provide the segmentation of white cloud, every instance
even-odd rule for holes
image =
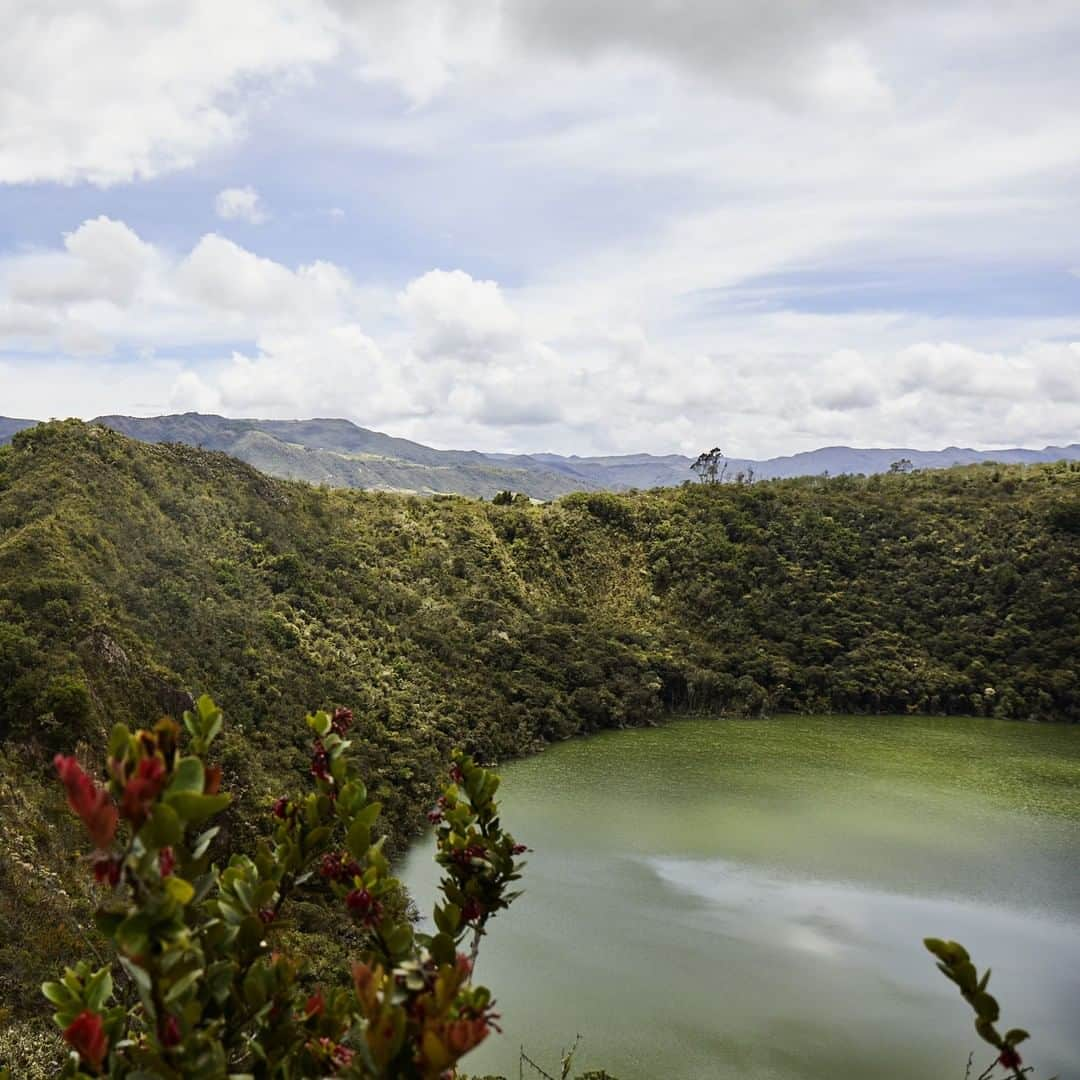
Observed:
[[[468,360],[483,360],[514,345],[520,330],[517,317],[507,304],[496,281],[479,281],[462,271],[433,270],[412,281],[400,295],[401,307],[416,325],[419,349],[426,355],[453,355]]]
[[[317,262],[292,270],[270,259],[260,257],[216,233],[203,236],[194,249],[177,267],[175,281],[181,294],[209,309],[216,309],[242,320],[260,320],[267,323],[294,322],[326,323],[338,320],[352,286],[346,274],[336,266],[325,262]]]
[[[242,220],[252,224],[260,224],[266,221],[267,215],[259,193],[250,185],[240,188],[227,188],[219,192],[215,200],[215,213],[224,220]]]
[[[895,106],[933,118],[953,112],[1007,126],[1016,140],[1029,129],[1032,152],[1076,160],[1050,113],[1069,114],[1069,94],[1056,65],[1072,58],[1046,43],[1067,40],[1077,29],[1076,4],[1061,0],[1031,5],[997,5],[977,13],[964,4],[890,0],[757,0],[636,0],[342,0],[166,0],[28,3],[0,0],[0,183],[120,183],[190,166],[240,140],[273,96],[332,73],[390,85],[415,106],[468,103],[466,127],[489,115],[508,119],[521,110],[550,128],[553,117],[564,117],[566,130],[594,121],[610,132],[649,118],[652,135],[692,128],[694,139],[683,140],[677,158],[704,151],[737,170],[724,103],[748,111],[748,123],[762,125],[756,102],[807,127],[807,146],[821,150],[815,168],[852,153],[850,130],[829,125],[868,113],[872,123]],[[649,144],[645,154],[619,153],[592,158],[592,167],[665,171],[679,163]],[[958,154],[943,131],[937,147],[951,150],[949,167],[982,172],[983,163]],[[924,154],[888,158],[889,167],[921,170]],[[968,124],[972,151],[985,142],[980,124]],[[393,138],[404,138],[401,113],[391,115]],[[1038,87],[1043,110],[1031,111],[1030,87]],[[240,202],[237,217],[261,212]],[[528,141],[532,124],[512,125]],[[346,121],[356,122],[355,100]],[[421,141],[426,153],[440,144]]]
[[[29,4],[16,0],[1,0],[0,15],[5,32],[0,39],[0,184],[46,181],[108,185],[190,165],[242,135],[247,108],[264,82],[302,74],[309,66],[330,60],[339,49],[333,21],[319,5],[297,0],[187,0],[179,4],[162,0],[98,0],[90,5],[67,0]]]
[[[655,341],[641,324],[611,322],[584,299],[569,318],[546,321],[544,306],[459,270],[423,273],[378,306],[340,267],[324,262],[291,268],[210,233],[184,256],[150,245],[122,222],[93,218],[65,237],[62,247],[9,258],[0,263],[0,392],[4,413],[41,416],[126,411],[148,413],[192,409],[267,416],[341,415],[442,446],[595,452],[691,450],[719,443],[732,455],[761,456],[837,442],[935,447],[950,443],[990,445],[1075,442],[1080,436],[1080,340],[1051,340],[1014,340],[1029,324],[998,323],[992,334],[1013,344],[997,349],[951,337],[964,327],[888,316],[809,316],[787,312],[742,314],[682,340]],[[79,359],[89,349],[101,358]]]
[[[64,254],[42,253],[17,260],[18,272],[8,277],[8,292],[13,301],[30,305],[67,304],[104,300],[119,304],[128,303],[133,299],[141,281],[156,260],[156,253],[125,224],[102,216],[85,222],[64,238]]]

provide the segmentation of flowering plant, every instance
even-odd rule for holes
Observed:
[[[947,978],[958,986],[963,997],[975,1012],[974,1026],[979,1036],[997,1051],[997,1056],[979,1076],[978,1080],[988,1080],[998,1067],[1013,1080],[1022,1080],[1034,1070],[1024,1066],[1017,1046],[1031,1037],[1025,1029],[1011,1028],[1001,1035],[996,1026],[1000,1018],[999,1002],[987,991],[991,973],[989,968],[980,977],[967,950],[957,942],[927,937],[923,944],[938,960],[938,968]],[[972,1062],[969,1058],[969,1075]]]
[[[219,827],[208,822],[229,804],[218,767],[205,760],[222,726],[222,712],[205,696],[180,726],[167,717],[148,731],[117,725],[109,739],[105,784],[93,779],[74,758],[58,755],[55,762],[71,808],[84,823],[96,849],[90,861],[95,878],[110,891],[96,915],[97,926],[115,947],[118,969],[79,964],[43,987],[69,1049],[62,1077],[261,1079],[327,1077],[436,1079],[453,1076],[459,1060],[498,1027],[490,992],[471,980],[479,944],[489,920],[513,901],[524,849],[500,826],[495,798],[499,777],[455,752],[450,781],[433,812],[443,900],[435,909],[435,934],[420,934],[389,900],[401,891],[383,851],[385,838],[372,840],[379,811],[349,760],[351,713],[343,708],[306,717],[315,739],[307,793],[281,796],[268,808],[271,831],[251,855],[233,853],[223,870],[213,862]],[[321,901],[362,929],[367,945],[343,985],[311,991],[302,987],[303,965],[279,946],[292,900]]]

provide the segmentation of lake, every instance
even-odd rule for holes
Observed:
[[[522,898],[492,923],[476,975],[497,997],[505,1029],[464,1061],[468,1071],[518,1077],[518,1046],[556,1076],[560,1049],[582,1034],[574,1071],[605,1067],[621,1080],[752,1078],[783,1080],[849,1077],[963,1079],[969,1050],[975,1050],[975,1076],[994,1056],[975,1034],[969,1009],[920,943],[928,935],[965,943],[980,970],[990,965],[1005,1027],[1026,1027],[1033,1037],[1023,1048],[1040,1077],[1080,1075],[1080,729],[962,718],[801,716],[756,720],[690,717],[655,729],[614,732],[557,745],[503,769],[503,821],[531,849]],[[437,878],[429,837],[412,849],[402,875],[421,908],[428,908]]]

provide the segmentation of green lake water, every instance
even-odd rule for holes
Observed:
[[[1005,1026],[1023,1026],[1033,1034],[1028,1057],[1040,1076],[1080,1077],[1080,728],[1025,725],[979,719],[821,716],[748,720],[700,718],[564,743],[503,769],[503,821],[531,848],[522,899],[493,922],[476,975],[497,997],[505,1029],[466,1059],[468,1070],[518,1077],[518,1045],[556,1075],[560,1048],[582,1034],[574,1071],[605,1067],[621,1080],[755,1078],[962,1078],[970,1049],[980,1070],[993,1056],[972,1030],[971,1013],[920,944],[923,936],[954,938],[967,945],[980,969],[990,964]],[[423,909],[438,880],[429,842],[421,842],[403,866],[403,877]]]

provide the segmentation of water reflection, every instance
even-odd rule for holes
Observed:
[[[533,847],[523,899],[494,925],[478,974],[496,991],[507,1032],[468,1060],[470,1070],[516,1076],[518,1044],[554,1065],[559,1048],[583,1033],[578,1068],[607,1067],[621,1079],[745,1077],[796,1078],[962,1076],[969,1049],[978,1048],[968,1011],[918,944],[926,934],[964,940],[981,966],[992,964],[1006,1024],[1030,1028],[1040,1075],[1069,1074],[1080,1056],[1080,891],[1076,868],[1080,854],[1080,731],[964,722],[800,718],[763,724],[701,720],[563,745],[505,770],[504,818]],[[418,849],[405,873],[417,897],[431,894],[436,869]],[[964,755],[960,776],[942,776],[941,755]]]

